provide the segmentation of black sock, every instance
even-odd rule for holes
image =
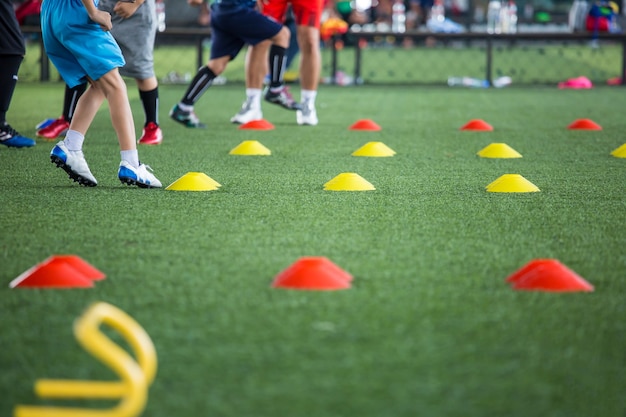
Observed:
[[[184,105],[194,105],[195,103],[210,86],[213,80],[216,76],[211,69],[206,66],[202,66],[191,82],[181,101]]]
[[[73,116],[76,108],[77,103],[79,99],[86,90],[87,86],[87,83],[83,83],[71,88],[67,85],[66,85],[64,101],[63,112],[63,117],[67,122],[71,122]]]
[[[145,116],[145,126],[151,122],[158,125],[158,110],[159,100],[158,87],[154,89],[149,91],[143,91],[139,90],[139,94],[143,105]]]
[[[286,48],[281,47],[276,45],[272,45],[269,52],[270,85],[271,88],[280,87],[283,83],[284,73],[286,70]]]
[[[17,81],[17,76],[19,68],[23,59],[22,55],[2,55],[2,65],[0,65],[0,83],[3,87],[0,92],[0,125],[4,125],[6,122],[6,116],[13,94]]]

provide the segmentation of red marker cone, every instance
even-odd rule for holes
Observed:
[[[484,121],[480,119],[472,119],[459,129],[461,130],[478,131],[493,131],[493,127],[491,125]]]
[[[594,287],[577,274],[555,259],[537,259],[530,262],[508,277],[506,281],[510,283],[515,290],[531,290],[553,292],[569,292],[582,291],[589,292],[594,291]]]
[[[373,120],[369,119],[361,119],[356,122],[349,127],[350,130],[354,130],[375,131],[379,131],[383,129],[376,123]]]
[[[53,258],[58,261],[62,261],[67,263],[82,274],[86,278],[92,280],[103,280],[106,276],[105,274],[97,269],[92,265],[76,255],[54,255]]]
[[[573,130],[602,130],[602,127],[593,121],[589,119],[577,119],[568,126],[568,129]]]
[[[333,290],[346,289],[351,287],[352,276],[348,273],[337,266],[328,259],[324,257],[302,257],[289,267],[277,275],[271,287],[280,288],[285,288],[305,290]]]
[[[46,260],[21,274],[9,284],[10,288],[23,287],[34,288],[89,288],[94,286],[93,281],[83,275],[83,274],[68,263],[61,259],[51,257]]]
[[[268,121],[264,119],[259,119],[261,120],[253,120],[239,126],[239,129],[247,130],[270,130],[274,129],[274,125]]]

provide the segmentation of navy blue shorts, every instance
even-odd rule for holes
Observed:
[[[271,38],[278,34],[283,25],[271,18],[265,16],[256,10],[244,5],[238,5],[219,3],[213,3],[211,7],[212,46],[209,58],[214,59],[229,56],[232,60],[236,57],[245,44],[254,45]]]

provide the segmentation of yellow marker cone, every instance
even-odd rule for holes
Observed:
[[[189,172],[168,186],[165,190],[178,191],[209,191],[216,190],[222,185],[202,172]]]
[[[492,143],[477,153],[477,155],[484,158],[520,158],[523,156],[505,143]]]
[[[259,142],[248,140],[250,141],[245,141],[240,144],[229,152],[229,154],[234,155],[271,155],[271,151]]]
[[[391,157],[397,153],[382,142],[368,142],[360,148],[352,153],[353,156],[372,157]]]
[[[519,174],[505,174],[486,186],[486,190],[489,192],[519,192],[517,193],[526,192],[540,192],[539,188]]]
[[[626,158],[626,143],[624,143],[624,144],[616,149],[612,152],[611,153],[612,156],[619,158]]]
[[[324,190],[337,191],[364,191],[375,190],[374,186],[362,177],[355,173],[343,173],[336,176],[336,177],[324,184]]]

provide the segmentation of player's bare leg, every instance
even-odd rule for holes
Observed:
[[[301,54],[300,72],[301,88],[301,100],[302,110],[297,112],[297,123],[300,125],[317,125],[318,121],[315,104],[321,68],[321,58],[319,46],[320,40],[319,28],[303,25],[297,25],[297,36]]]

